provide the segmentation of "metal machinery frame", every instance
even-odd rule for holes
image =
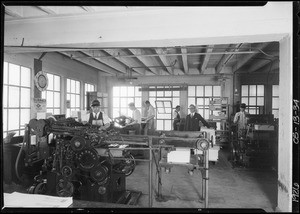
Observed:
[[[276,163],[274,163],[277,155],[276,146],[278,141],[276,127],[278,126],[274,120],[273,115],[248,115],[247,128],[239,130],[236,125],[232,125],[232,160],[234,166],[238,165],[248,167],[251,165],[268,166],[272,166],[273,164],[276,169]]]
[[[179,164],[167,163],[162,156],[163,151],[169,152],[176,149],[176,147],[183,147],[201,150],[203,154],[192,155],[190,163],[184,164],[190,169],[191,173],[195,169],[200,169],[202,176],[202,198],[205,202],[205,208],[208,208],[208,150],[210,141],[205,138],[205,133],[197,132],[161,132],[157,136],[131,135],[125,135],[118,132],[112,127],[107,131],[99,131],[96,127],[89,125],[84,125],[71,118],[56,120],[53,118],[39,120],[33,119],[26,126],[23,145],[20,152],[24,151],[25,155],[24,161],[26,167],[33,166],[34,163],[40,162],[41,169],[39,174],[34,177],[35,182],[29,189],[29,193],[57,195],[63,197],[72,196],[76,199],[83,200],[101,201],[117,203],[122,199],[115,196],[121,194],[124,198],[125,184],[125,177],[129,176],[135,170],[135,161],[143,161],[149,163],[149,208],[153,205],[152,196],[153,158],[158,172],[158,199],[161,198],[161,174],[162,168],[170,168]],[[142,150],[149,151],[149,159],[135,159],[129,152],[136,150]],[[16,160],[16,172],[19,178],[17,170],[17,166],[20,160]]]

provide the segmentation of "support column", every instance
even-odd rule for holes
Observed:
[[[280,99],[279,104],[279,130],[278,137],[279,135],[278,150],[278,199],[277,210],[284,212],[292,212],[292,146],[292,90],[293,83],[292,74],[293,76],[292,67],[292,39],[290,35],[280,40],[280,59],[279,94]]]

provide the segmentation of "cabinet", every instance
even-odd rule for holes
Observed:
[[[210,112],[209,120],[212,122],[216,122],[218,124],[216,132],[216,145],[221,146],[229,145],[230,140],[229,139],[229,125],[228,121],[229,111],[228,99],[227,97],[224,97],[220,98],[214,98],[210,100],[209,108]]]

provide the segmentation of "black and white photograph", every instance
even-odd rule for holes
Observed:
[[[1,49],[2,112],[1,177],[2,181],[1,202],[1,212],[47,212],[51,210],[62,212],[171,212],[299,212],[299,127],[300,119],[298,49],[297,27],[299,23],[299,2],[287,1],[227,2],[155,1],[151,2],[113,1],[59,1],[1,1]]]

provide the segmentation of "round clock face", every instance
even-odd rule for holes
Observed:
[[[41,71],[37,73],[35,77],[35,83],[37,88],[41,91],[43,91],[47,89],[48,83],[48,79],[46,73],[45,73],[42,71]]]
[[[47,85],[47,81],[45,77],[46,76],[39,76],[38,80],[39,86],[43,88]]]

